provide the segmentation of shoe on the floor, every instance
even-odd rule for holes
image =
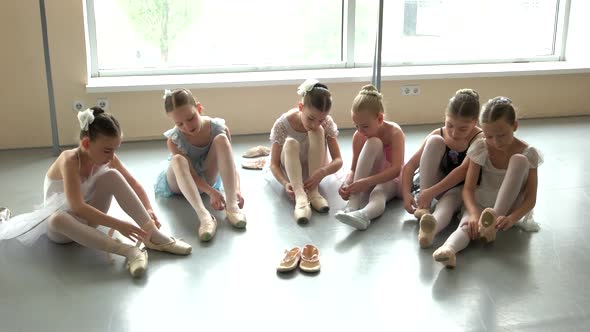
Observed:
[[[8,208],[4,207],[0,207],[0,222],[9,220],[11,218],[12,214],[10,210]]]
[[[200,240],[201,241],[206,242],[211,240],[214,236],[216,232],[217,224],[217,222],[215,218],[211,213],[210,215],[210,219],[201,220],[200,226],[198,230],[198,236]]]
[[[147,251],[143,250],[142,251],[142,252],[134,258],[130,260],[127,261],[127,268],[129,271],[132,277],[136,278],[144,275],[146,270],[147,270],[148,259],[148,255]]]
[[[496,237],[496,214],[492,208],[487,208],[482,211],[480,216],[479,223],[478,232],[479,230],[480,239],[484,241],[489,243],[494,241]]]
[[[359,230],[366,230],[370,226],[371,220],[366,216],[359,210],[346,213],[342,211],[340,211],[335,214],[335,218],[339,221],[350,226],[355,228]]]
[[[450,248],[444,245],[440,247],[433,253],[433,257],[435,261],[442,263],[445,267],[449,268],[453,268],[456,267],[456,254],[453,249]]]
[[[241,229],[245,228],[247,224],[247,222],[245,214],[240,210],[233,212],[226,210],[226,215],[229,222],[233,227]]]
[[[294,270],[297,266],[300,260],[301,252],[301,248],[295,247],[289,250],[285,250],[285,255],[277,267],[277,271],[280,272],[286,272]]]
[[[270,153],[270,148],[266,146],[258,146],[248,149],[242,156],[246,158],[251,158],[263,156],[268,156]]]
[[[320,270],[319,252],[318,248],[312,245],[308,244],[303,247],[300,258],[299,267],[302,271],[310,273],[317,272]]]
[[[420,220],[419,232],[418,236],[419,242],[421,248],[427,248],[431,246],[434,238],[434,231],[436,227],[436,221],[435,217],[431,214],[424,214]]]
[[[266,163],[266,157],[260,157],[260,158],[249,160],[242,160],[241,164],[242,168],[246,169],[257,170],[262,170],[264,167]]]

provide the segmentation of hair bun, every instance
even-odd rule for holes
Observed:
[[[458,90],[455,95],[457,96],[460,95],[469,96],[474,98],[477,100],[479,100],[479,95],[477,91],[472,89],[467,88],[463,88]]]
[[[91,107],[92,112],[93,110],[93,115],[96,117],[100,115],[101,114],[105,113],[105,112],[102,108],[98,106],[93,106],[95,107]]]
[[[361,92],[360,90],[359,94],[364,95],[369,95],[378,97],[380,101],[382,98],[382,94],[380,93],[379,92],[376,87],[371,84],[370,84],[362,87]]]

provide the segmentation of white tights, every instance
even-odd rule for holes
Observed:
[[[68,243],[73,241],[86,247],[120,255],[129,258],[135,258],[140,252],[138,248],[115,240],[106,234],[91,226],[85,221],[66,211],[59,211],[49,217],[47,234],[50,240],[57,243]],[[92,198],[87,203],[104,213],[108,212],[113,196],[122,208],[138,225],[143,226],[153,221],[137,196],[120,172],[111,168],[97,177],[93,190]],[[171,241],[171,238],[163,234],[158,230],[154,230],[151,237],[152,242],[161,244]],[[90,224],[99,224],[94,221]]]
[[[296,206],[302,206],[308,204],[308,197],[303,184],[303,162],[300,158],[300,154],[301,144],[296,140],[290,137],[285,140],[281,154],[281,161],[284,167],[288,179],[293,188],[296,201]],[[326,146],[324,132],[324,128],[320,126],[315,130],[307,132],[308,136],[309,147],[307,155],[307,163],[308,175],[311,175],[315,171],[320,168],[325,160]],[[314,197],[319,196],[318,186],[309,190],[309,196]]]
[[[427,139],[420,161],[419,171],[420,177],[420,190],[429,188],[441,181],[445,176],[440,169],[440,163],[446,150],[446,145],[443,137],[436,135],[432,135]],[[435,235],[445,228],[450,222],[454,213],[462,206],[462,186],[458,186],[450,189],[445,192],[439,197],[434,209],[433,215],[436,220],[436,227],[434,231]]]
[[[527,158],[521,154],[515,154],[510,158],[505,177],[499,190],[493,209],[497,216],[505,216],[511,212],[522,198],[521,190],[529,172],[529,163]],[[457,229],[449,237],[444,245],[452,249],[456,253],[466,248],[470,241],[466,228],[470,216],[468,211],[465,211]]]
[[[379,217],[384,213],[387,201],[395,197],[398,189],[398,181],[394,180],[376,185],[369,195],[368,203],[361,209],[361,194],[354,194],[349,197],[349,201],[347,207],[348,211],[360,210],[367,218],[372,219]],[[354,176],[354,181],[368,177],[382,170],[383,166],[386,162],[383,150],[383,144],[381,140],[373,137],[368,139],[363,146],[359,155]]]
[[[206,158],[204,167],[205,171],[204,180],[211,184],[215,183],[218,173],[221,177],[225,193],[226,210],[232,212],[239,212],[237,196],[237,180],[235,166],[231,146],[228,137],[224,134],[218,134],[213,140],[209,151]],[[178,155],[174,155],[172,159],[166,175],[168,184],[171,190],[176,193],[182,193],[191,205],[197,214],[200,220],[207,220],[211,218],[209,213],[203,204],[198,187],[193,177],[198,176],[192,172],[188,161],[184,156]]]

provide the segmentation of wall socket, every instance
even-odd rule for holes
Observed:
[[[85,108],[85,104],[84,102],[80,100],[73,101],[72,108],[74,112],[79,112],[84,110]]]
[[[421,94],[421,89],[419,85],[406,85],[401,87],[401,95],[406,96],[417,96]]]
[[[109,106],[108,99],[106,98],[98,98],[97,101],[96,105],[106,111],[107,110]]]

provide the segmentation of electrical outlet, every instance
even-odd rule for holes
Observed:
[[[96,105],[106,111],[107,110],[109,106],[108,99],[106,98],[98,98],[97,101]]]
[[[79,112],[84,110],[85,109],[85,105],[83,101],[79,100],[75,101],[74,101],[72,105],[72,108],[74,112]]]
[[[406,85],[401,87],[401,94],[404,96],[417,96],[421,94],[421,89],[419,85]]]

